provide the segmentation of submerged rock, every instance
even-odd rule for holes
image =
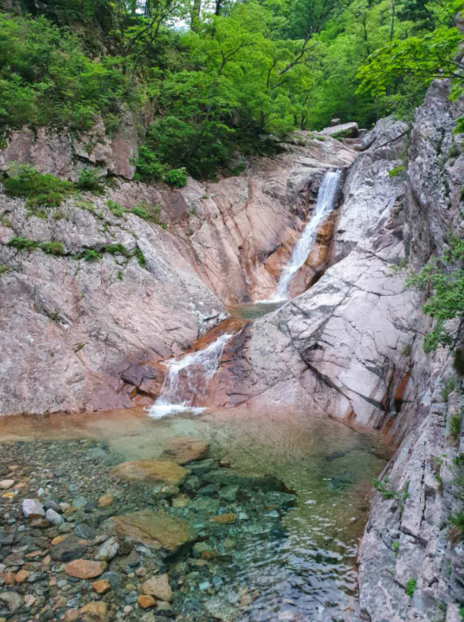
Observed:
[[[209,445],[203,438],[187,437],[175,437],[166,444],[160,457],[160,460],[170,460],[180,465],[184,465],[194,461],[202,460],[207,457],[209,449]]]
[[[173,516],[165,512],[145,511],[134,512],[134,513],[121,516],[117,516],[107,521],[107,529],[115,531],[118,536],[123,536],[134,539],[167,551],[176,552],[180,547],[193,542],[197,539],[197,533],[190,523],[184,519]]]
[[[82,579],[89,579],[94,578],[102,574],[105,570],[107,566],[106,562],[93,561],[82,559],[75,559],[67,564],[64,569],[66,574],[72,577]]]
[[[231,469],[223,469],[207,472],[203,479],[207,482],[219,485],[230,486],[238,486],[242,489],[280,491],[285,490],[285,485],[275,477],[270,475],[265,475],[250,473],[243,474]]]
[[[111,475],[128,481],[150,483],[158,483],[160,482],[177,486],[181,485],[187,477],[188,472],[183,468],[174,462],[155,460],[142,460],[140,461],[126,462],[113,467],[110,471]]]

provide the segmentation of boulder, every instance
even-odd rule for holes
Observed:
[[[333,138],[353,138],[357,137],[358,133],[358,124],[355,122],[350,122],[348,123],[331,126],[322,130],[320,134],[324,136],[329,136]]]
[[[129,514],[114,517],[107,521],[107,528],[114,531],[118,536],[125,536],[133,539],[173,553],[183,546],[194,542],[198,537],[196,532],[189,522],[181,518],[176,517],[164,512],[144,511],[140,511]]]
[[[186,478],[188,474],[186,470],[174,462],[157,460],[139,460],[141,461],[126,462],[113,467],[110,471],[110,475],[127,481],[149,483],[163,483],[178,486],[182,484]]]

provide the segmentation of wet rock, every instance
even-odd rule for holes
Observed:
[[[216,465],[216,460],[209,458],[211,459],[206,459],[199,462],[188,465],[188,469],[191,473],[193,475],[200,477],[205,473],[213,469]]]
[[[180,466],[173,462],[156,460],[140,460],[142,461],[126,462],[118,465],[111,469],[110,474],[115,477],[118,477],[126,481],[153,483],[158,483],[160,482],[177,486],[181,485],[184,481],[187,475],[187,471]]]
[[[84,497],[78,497],[72,500],[72,507],[79,509],[83,509],[87,504],[88,503],[88,499]]]
[[[10,612],[15,612],[19,610],[23,605],[23,601],[22,596],[14,592],[4,592],[0,594],[0,601],[6,605]]]
[[[173,600],[174,596],[171,588],[169,582],[169,578],[167,574],[163,574],[154,577],[144,582],[142,586],[142,590],[144,594],[156,597],[159,600],[170,602]]]
[[[163,512],[139,511],[127,515],[119,516],[109,519],[107,527],[110,530],[114,530],[118,536],[125,536],[173,552],[177,551],[179,548],[196,540],[197,534],[195,530],[188,521]]]
[[[180,465],[184,465],[188,463],[206,458],[209,450],[209,445],[203,438],[187,437],[177,437],[173,438],[166,444],[160,457],[161,460],[170,460]]]
[[[60,561],[67,562],[79,558],[87,552],[87,545],[81,539],[74,535],[71,535],[61,540],[51,548],[50,553],[51,559],[55,561]]]
[[[159,485],[155,485],[152,491],[153,496],[159,499],[169,499],[179,494],[180,489],[176,486],[167,484],[163,484]]]
[[[239,490],[240,490],[239,486],[227,486],[221,490],[219,494],[219,498],[229,502],[235,502],[238,496]]]
[[[210,615],[214,618],[220,620],[224,622],[234,622],[240,618],[239,612],[236,608],[224,601],[224,599],[220,597],[214,597],[205,602],[205,606]]]
[[[120,545],[117,539],[113,537],[104,542],[98,550],[95,556],[95,559],[103,561],[110,561],[119,553]]]
[[[65,522],[63,517],[54,510],[50,508],[46,511],[45,515],[45,519],[50,523],[53,525],[58,526],[64,523]]]
[[[219,507],[219,500],[211,498],[205,497],[200,497],[193,500],[190,504],[190,508],[200,513],[211,514],[217,514]]]
[[[45,511],[41,503],[38,499],[25,499],[22,504],[22,511],[25,517],[31,519],[41,518],[45,516]]]
[[[183,487],[186,491],[196,492],[200,487],[201,486],[201,482],[200,478],[196,476],[191,476],[193,477],[188,477]]]
[[[67,564],[64,569],[65,573],[72,577],[80,579],[89,579],[94,578],[102,574],[107,567],[107,563],[105,562],[92,561],[83,559],[75,559]]]

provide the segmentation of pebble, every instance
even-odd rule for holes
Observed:
[[[141,608],[146,609],[151,607],[155,605],[156,601],[155,600],[152,596],[148,595],[139,595],[137,599],[138,603]]]
[[[45,516],[45,511],[41,503],[38,499],[25,499],[22,504],[22,510],[25,517],[33,519],[37,518],[41,518]]]
[[[109,506],[113,503],[114,497],[110,495],[102,495],[98,500],[97,504],[99,508],[105,508]]]
[[[100,594],[104,594],[111,590],[111,586],[108,580],[102,579],[96,581],[91,584],[92,588],[96,593]]]
[[[53,509],[49,508],[46,512],[45,515],[45,519],[50,523],[55,526],[59,526],[65,522],[64,518]]]
[[[29,578],[30,574],[30,572],[26,570],[21,570],[17,573],[16,574],[15,579],[17,583],[23,583]]]
[[[171,588],[169,584],[169,578],[167,574],[163,574],[154,577],[146,581],[142,585],[142,590],[145,595],[155,596],[158,600],[170,602],[173,598],[173,593]]]
[[[64,569],[65,573],[70,576],[80,579],[89,579],[97,577],[103,573],[107,566],[106,562],[100,562],[81,559],[75,559],[67,564]]]
[[[15,481],[11,479],[0,480],[0,489],[6,490],[12,487],[15,483]]]
[[[101,545],[95,556],[95,559],[103,561],[109,561],[113,559],[118,553],[120,546],[118,540],[114,537],[109,539]]]

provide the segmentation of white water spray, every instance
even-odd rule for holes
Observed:
[[[341,173],[340,171],[330,171],[326,173],[318,192],[316,207],[300,238],[294,248],[290,259],[288,263],[284,268],[280,279],[277,286],[277,291],[273,301],[280,301],[287,300],[289,287],[297,272],[305,262],[314,243],[318,229],[333,209],[335,197]]]
[[[225,333],[206,348],[186,355],[179,359],[171,359],[162,363],[168,367],[168,373],[164,381],[159,397],[149,411],[149,417],[156,419],[172,414],[184,412],[192,412],[196,415],[206,409],[192,407],[194,399],[200,395],[204,394],[210,382],[217,371],[225,346],[234,335]]]

